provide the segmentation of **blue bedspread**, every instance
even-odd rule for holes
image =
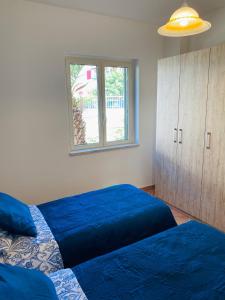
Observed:
[[[225,235],[222,233],[208,226],[193,221],[169,230],[134,244],[84,263],[72,269],[76,276],[81,287],[89,300],[225,300]]]
[[[142,191],[131,185],[120,185],[104,189],[70,197],[43,204],[38,206],[57,241],[63,258],[65,267],[72,267],[87,260],[106,253],[172,227],[177,225],[168,206],[159,200]]]

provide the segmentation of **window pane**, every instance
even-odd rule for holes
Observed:
[[[122,67],[105,67],[105,92],[106,114],[106,136],[107,142],[123,141],[128,139],[128,78],[128,68]]]
[[[73,124],[74,136],[74,145],[82,145],[99,143],[99,124],[98,117],[99,113],[98,106],[98,94],[97,71],[97,67],[95,66],[89,65],[71,64],[70,67],[71,90],[72,98]]]

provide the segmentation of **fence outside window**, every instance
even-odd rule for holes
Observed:
[[[119,108],[117,109],[124,108],[124,97],[122,96],[112,96],[110,97],[106,97],[106,108],[109,109],[114,109]],[[91,99],[87,101],[83,104],[83,109],[97,109],[98,101],[96,98],[95,99]]]

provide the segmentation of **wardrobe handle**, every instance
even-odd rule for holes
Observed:
[[[209,150],[211,149],[211,136],[212,136],[211,132],[207,132],[207,136],[206,149]]]
[[[178,129],[176,128],[174,128],[174,143],[177,143],[178,131]]]
[[[183,130],[181,129],[179,129],[179,144],[182,144],[183,142]]]

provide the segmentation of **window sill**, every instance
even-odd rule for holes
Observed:
[[[113,150],[129,148],[139,147],[141,145],[134,143],[136,144],[123,144],[112,146],[108,146],[96,148],[85,149],[77,150],[73,150],[68,154],[71,156],[86,154],[94,153],[97,152],[101,152]]]

